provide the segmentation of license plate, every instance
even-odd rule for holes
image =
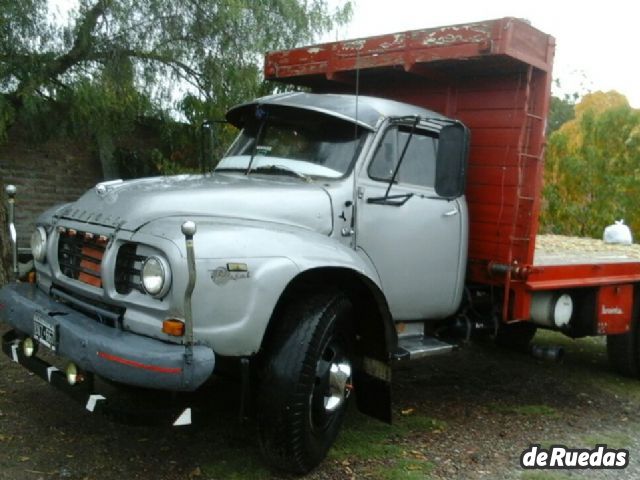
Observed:
[[[33,319],[33,336],[35,340],[54,351],[56,351],[58,339],[56,326],[51,324],[47,315],[35,311]]]

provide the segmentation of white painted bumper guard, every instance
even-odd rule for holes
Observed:
[[[175,426],[186,426],[192,424],[192,408],[186,408],[175,420],[172,425]],[[93,413],[99,401],[105,401],[107,398],[99,394],[91,394],[88,399],[85,407],[88,411]],[[16,342],[11,345],[11,357],[13,362],[20,363],[18,353],[19,344]],[[47,373],[47,378],[50,384],[51,382],[53,373],[60,370],[52,365],[46,369]]]

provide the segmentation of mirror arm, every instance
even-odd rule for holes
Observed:
[[[408,200],[415,195],[412,193],[405,194],[401,194],[389,196],[377,197],[371,197],[367,199],[367,203],[371,204],[386,205],[399,207],[404,205]]]

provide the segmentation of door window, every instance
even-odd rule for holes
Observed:
[[[409,143],[396,178],[396,183],[402,183],[427,187],[433,187],[435,182],[435,169],[438,138],[433,133],[418,129],[411,134],[412,127],[396,126],[387,130],[381,142],[379,143],[368,171],[371,178],[382,181],[390,181],[392,177],[406,143],[409,139]]]

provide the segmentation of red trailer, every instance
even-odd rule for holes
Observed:
[[[540,325],[563,330],[553,320],[553,312],[546,314],[539,310],[554,309],[564,294],[568,294],[580,319],[568,334],[572,337],[630,332],[634,301],[640,279],[640,262],[623,256],[613,259],[587,253],[547,256],[535,250],[541,201],[546,121],[549,108],[551,75],[555,44],[554,38],[534,28],[526,21],[514,17],[495,20],[397,33],[268,53],[265,62],[264,74],[267,79],[307,88],[314,92],[355,93],[389,98],[425,107],[463,121],[471,130],[471,143],[466,192],[470,215],[470,231],[467,276],[467,285],[485,286],[501,292],[499,312],[504,324],[533,321]],[[631,335],[618,335],[611,343],[627,341]],[[627,370],[629,365],[618,365]]]

